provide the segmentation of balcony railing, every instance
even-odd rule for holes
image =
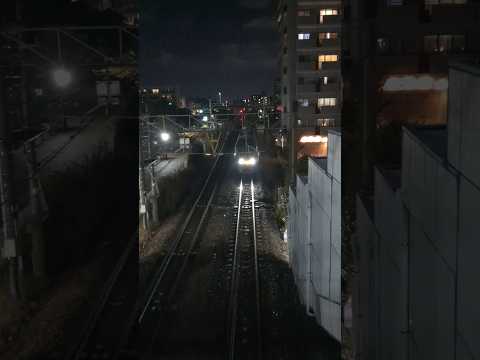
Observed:
[[[339,89],[337,83],[325,84],[323,82],[319,81],[318,83],[314,83],[302,84],[297,85],[297,93],[312,93],[331,92],[335,92]]]
[[[308,40],[297,40],[297,49],[305,49],[326,48],[339,48],[340,44],[340,43],[339,39],[324,39],[312,38]]]
[[[339,39],[318,39],[317,42],[317,46],[321,48],[324,47],[338,47],[340,46],[340,42]]]
[[[297,25],[302,26],[328,25],[340,25],[342,20],[340,15],[315,15],[306,17],[301,16],[297,16]]]
[[[324,62],[318,63],[317,68],[319,70],[336,70],[340,69],[340,62],[338,61],[334,61],[336,62]]]
[[[329,15],[323,16],[319,15],[318,18],[318,24],[325,25],[340,25],[342,20],[340,15]]]
[[[340,70],[340,63],[339,61],[335,62],[322,62],[321,64],[317,62],[313,61],[309,61],[307,62],[297,62],[297,71],[307,71],[336,70]]]

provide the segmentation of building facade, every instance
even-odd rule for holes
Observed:
[[[355,359],[437,359],[454,360],[480,358],[480,347],[476,325],[480,322],[480,314],[477,308],[480,298],[478,283],[478,261],[475,256],[480,250],[478,239],[478,215],[480,211],[480,167],[479,156],[480,123],[478,119],[480,92],[480,66],[456,64],[451,67],[449,78],[448,125],[404,128],[402,144],[402,163],[400,169],[375,168],[375,191],[372,199],[359,197],[357,203],[357,223],[358,231],[354,249],[357,272],[355,276],[352,300]]]
[[[311,128],[321,126],[340,126],[341,116],[342,90],[341,61],[341,36],[342,12],[341,1],[316,0],[312,1],[292,0],[279,0],[276,5],[276,19],[281,37],[281,45],[279,63],[281,74],[281,102],[283,111],[282,120],[282,126],[288,128],[296,127],[303,128]]]
[[[288,241],[290,263],[300,298],[308,315],[315,317],[317,323],[327,331],[336,341],[341,341],[341,134],[331,129],[328,134],[328,156],[321,158],[309,158],[308,169],[308,176],[297,176],[295,187],[290,187],[289,193],[287,241]]]
[[[473,0],[344,0],[344,18],[342,59],[344,89],[343,106],[343,125],[350,129],[352,136],[360,135],[363,148],[357,151],[363,154],[362,162],[364,182],[371,186],[373,178],[373,162],[383,160],[378,157],[388,152],[384,151],[375,151],[375,144],[381,141],[385,129],[392,125],[399,129],[404,124],[438,125],[447,123],[448,62],[453,60],[461,61],[480,57],[480,2]],[[400,148],[397,146],[391,153],[396,155],[399,161]],[[394,161],[391,156],[387,161]],[[394,142],[399,145],[400,140]],[[395,132],[400,136],[400,131]]]

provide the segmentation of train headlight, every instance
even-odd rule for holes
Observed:
[[[238,163],[239,165],[252,166],[256,165],[256,159],[253,157],[246,159],[241,157],[240,159],[239,157]]]

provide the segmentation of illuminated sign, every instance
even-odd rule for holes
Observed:
[[[382,88],[385,92],[406,91],[426,91],[430,90],[439,91],[444,91],[448,89],[448,79],[444,78],[435,78],[429,75],[403,75],[401,76],[391,76],[387,78]]]
[[[328,141],[328,137],[324,136],[316,135],[310,135],[308,136],[302,136],[299,141],[299,142],[304,144],[307,143],[327,143]]]

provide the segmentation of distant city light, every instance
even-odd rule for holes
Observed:
[[[170,134],[166,132],[162,132],[160,135],[161,139],[163,142],[167,142],[169,141],[171,136],[170,135]]]
[[[67,70],[63,68],[58,68],[60,69],[55,69],[53,72],[53,78],[56,84],[60,87],[66,87],[71,83],[72,79],[72,74]]]
[[[155,94],[159,94],[159,89],[155,89],[157,88],[153,89],[152,88],[152,93]]]
[[[203,109],[200,109],[199,108],[198,113],[203,114],[204,110],[203,112]]]
[[[318,135],[314,135],[312,136],[302,136],[299,141],[301,143],[327,143],[328,141],[328,137],[326,137]]]
[[[202,121],[207,122],[208,120],[208,116],[203,116]]]

